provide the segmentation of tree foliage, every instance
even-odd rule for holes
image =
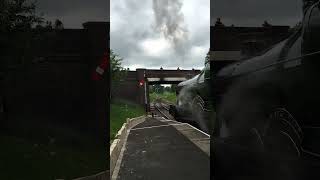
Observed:
[[[177,84],[173,84],[170,86],[163,86],[160,84],[154,84],[156,85],[151,85],[149,88],[149,93],[154,93],[161,94],[165,92],[165,91],[170,92],[176,93],[174,92],[176,92]]]
[[[1,32],[22,31],[27,31],[31,29],[34,24],[41,23],[43,22],[43,18],[36,15],[36,6],[35,2],[31,2],[27,0],[1,0],[0,3],[0,30]]]
[[[153,85],[154,92],[159,94],[163,94],[165,89],[163,88],[165,87],[159,84],[154,84],[156,85]]]
[[[165,86],[164,89],[164,91],[171,92],[171,86]]]
[[[116,85],[125,77],[126,73],[125,67],[124,69],[122,66],[122,64],[123,58],[122,58],[112,50],[110,50],[110,56],[111,72],[111,76],[112,84],[115,85]]]
[[[56,30],[60,30],[64,29],[64,27],[62,21],[58,19],[56,19],[54,27]]]
[[[30,41],[32,35],[29,33],[34,25],[43,21],[43,18],[39,17],[36,13],[36,7],[35,2],[31,2],[26,0],[0,0],[0,49],[2,50],[0,60],[0,105],[3,110],[2,114],[7,114],[5,101],[6,97],[5,91],[3,90],[4,85],[3,82],[7,75],[8,70],[12,67],[23,67],[24,63],[31,59],[31,55],[28,50],[31,46]]]
[[[211,62],[210,61],[210,49],[205,58],[205,63]]]
[[[221,18],[217,18],[216,23],[215,21],[215,26],[218,27],[222,27],[226,26],[222,23]]]
[[[30,1],[26,0],[0,0],[0,34],[1,32],[0,41],[0,48],[4,51],[6,58],[2,58],[1,64],[1,71],[6,71],[9,67],[16,67],[28,63],[32,60],[33,56],[30,49],[31,47],[31,42],[33,35],[31,32],[32,28],[37,24],[41,24],[44,19],[36,14],[36,6],[35,2]]]
[[[176,92],[177,84],[172,84],[171,87],[171,92],[175,92],[174,93]]]

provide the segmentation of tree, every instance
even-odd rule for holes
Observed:
[[[224,25],[221,21],[221,18],[217,18],[216,23],[215,21],[215,26],[218,27],[224,27]]]
[[[174,93],[176,92],[177,84],[172,84],[171,87],[171,92],[175,92]]]
[[[30,31],[35,27],[36,24],[40,25],[43,21],[43,18],[37,15],[36,14],[36,7],[35,2],[31,2],[27,0],[1,0],[0,3],[0,47],[5,54],[0,54],[7,57],[1,57],[0,66],[0,75],[4,76],[9,67],[23,67],[27,63],[31,61],[33,56],[30,50],[31,46],[31,40],[34,34]]]
[[[264,27],[271,27],[273,25],[270,24],[265,20],[263,24],[261,25]]]
[[[162,94],[163,94],[164,90],[164,86],[159,85],[161,84],[156,84],[155,83],[154,88],[155,93]]]
[[[110,50],[110,56],[111,74],[111,91],[122,81],[126,75],[127,70],[121,66],[121,64],[123,60],[123,58],[122,58],[112,50]],[[111,97],[112,97],[112,93],[111,92]]]
[[[61,21],[58,19],[56,19],[54,27],[54,29],[59,30],[65,29],[64,28],[62,21]]]
[[[0,5],[0,32],[22,31],[27,31],[31,29],[34,24],[43,22],[43,18],[38,16],[37,16],[35,12],[36,8],[35,2],[27,2],[27,0],[1,0]]]
[[[171,91],[171,87],[169,86],[165,86],[164,89],[165,91],[170,92]]]
[[[42,32],[51,31],[53,28],[52,23],[51,21],[47,21],[44,23],[39,23],[35,26],[34,30],[36,30],[38,32]]]
[[[153,93],[154,91],[154,87],[155,86],[151,85],[149,87],[149,93]]]
[[[0,71],[4,72],[8,67],[8,65],[15,66],[23,65],[31,59],[32,59],[32,55],[30,51],[31,45],[30,43],[33,35],[31,32],[32,28],[37,24],[39,25],[43,22],[43,18],[37,15],[36,14],[36,7],[35,2],[30,2],[26,0],[1,0],[0,5],[0,31],[1,35],[0,42],[0,46],[4,51],[11,58],[2,58],[0,64],[1,68]]]
[[[211,58],[210,60],[210,49],[205,58],[205,63],[206,63],[210,62]]]
[[[40,24],[43,22],[43,18],[36,15],[36,7],[35,2],[27,2],[27,0],[0,0],[0,47],[5,54],[0,54],[2,55],[0,63],[0,108],[1,106],[0,116],[7,120],[6,95],[4,82],[7,77],[9,69],[15,68],[14,69],[22,70],[25,64],[32,59],[32,55],[29,50],[31,46],[30,42],[32,37],[32,33],[30,33],[35,24]]]
[[[122,58],[112,50],[110,50],[110,57],[111,71],[111,75],[112,83],[116,84],[118,83],[123,79],[126,74],[126,69],[121,66],[122,60],[123,62],[123,58]]]

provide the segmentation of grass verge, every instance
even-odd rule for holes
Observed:
[[[43,137],[40,141],[36,139],[10,135],[0,135],[0,146],[1,150],[0,157],[1,160],[0,165],[0,179],[12,180],[17,179],[46,179],[50,180],[59,179],[71,179],[96,174],[107,169],[108,160],[106,150],[100,146],[85,140],[85,142],[74,144],[66,144],[65,142],[61,142],[61,137],[57,138],[49,138],[45,142]]]
[[[176,102],[176,94],[174,92],[170,92],[166,91],[165,92],[161,94],[162,93],[154,93],[156,92],[150,93],[150,100],[151,102],[155,100],[156,99],[160,98],[168,101],[175,104]]]
[[[110,140],[113,140],[115,136],[122,126],[126,121],[127,118],[132,118],[140,116],[145,114],[145,109],[141,106],[127,101],[121,100],[113,100],[115,101],[111,102],[110,121]]]

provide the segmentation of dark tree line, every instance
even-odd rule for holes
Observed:
[[[171,92],[175,93],[177,85],[175,84],[170,85],[172,86],[163,86],[160,84],[156,84],[149,87],[149,93],[154,93],[154,92],[159,94],[163,94],[165,91],[170,92]]]
[[[47,21],[40,15],[38,15],[36,7],[36,3],[31,1],[25,0],[1,0],[0,3],[0,73],[0,120],[5,119],[7,110],[6,103],[5,82],[8,77],[9,72],[13,71],[18,72],[23,72],[27,66],[34,64],[35,55],[32,50],[32,40],[38,38],[36,37],[41,37],[41,34],[47,31],[55,30],[59,30],[63,29],[63,22],[57,19],[53,26],[51,21]]]

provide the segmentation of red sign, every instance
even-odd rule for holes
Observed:
[[[139,83],[140,86],[143,86],[144,84],[144,80],[140,80]]]
[[[100,62],[100,63],[96,68],[92,75],[92,79],[96,81],[99,80],[101,80],[104,73],[108,65],[109,61],[109,53],[107,52],[106,51],[101,61]]]

